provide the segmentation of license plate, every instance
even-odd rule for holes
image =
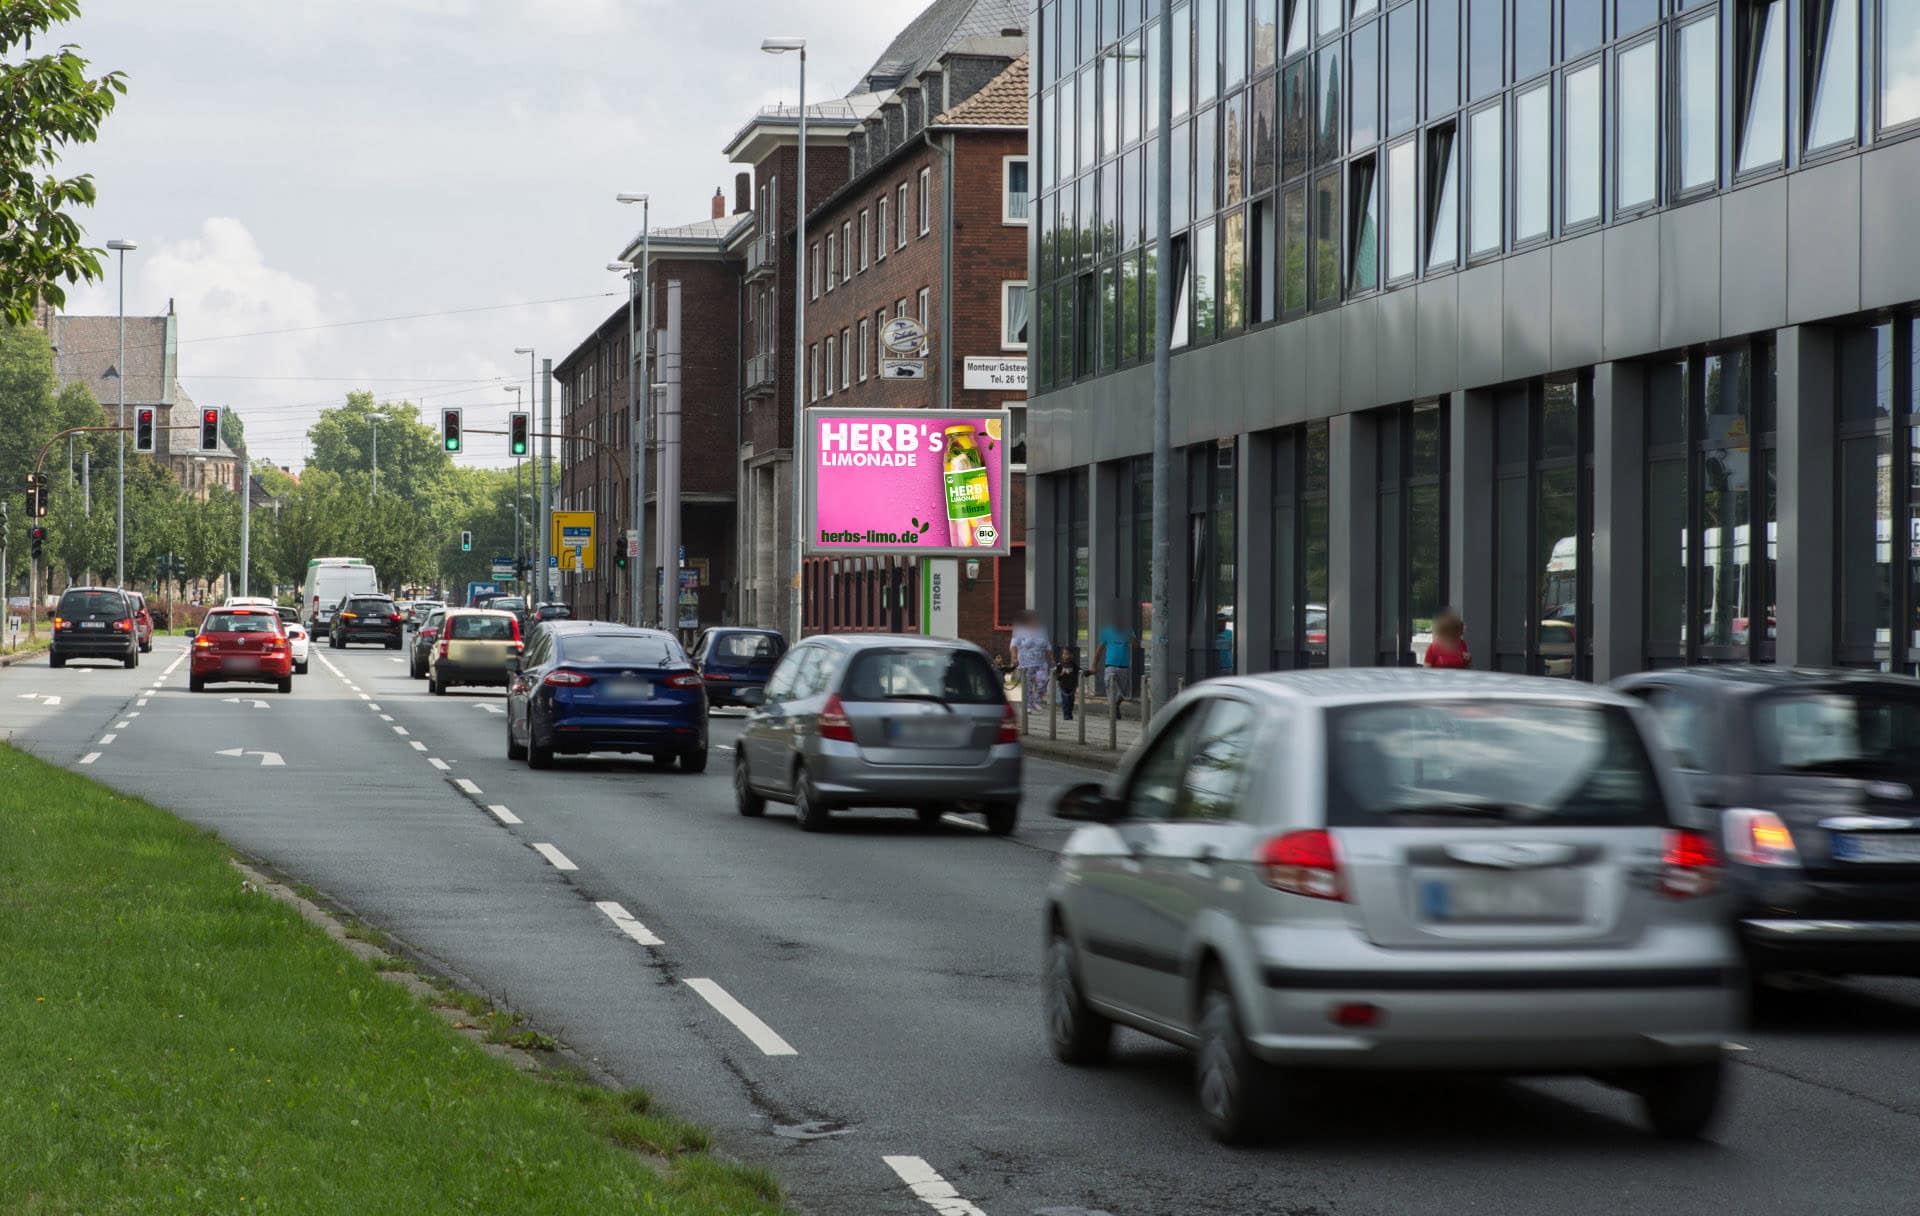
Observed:
[[[97,621],[84,621],[79,623],[80,628],[91,630],[103,630],[107,627],[105,622]]]
[[[1527,872],[1467,873],[1421,878],[1418,886],[1421,915],[1430,922],[1457,924],[1486,923],[1575,923],[1583,919],[1582,889],[1578,876],[1569,870]]]
[[[1832,853],[1835,860],[1853,863],[1889,863],[1920,864],[1920,835],[1851,833],[1835,834],[1832,840]]]
[[[971,735],[970,723],[933,720],[906,719],[889,721],[888,738],[895,746],[933,748],[951,748],[963,746]]]
[[[259,660],[252,658],[239,657],[226,659],[223,665],[226,670],[238,673],[250,673],[259,671]]]
[[[620,699],[635,700],[651,699],[654,687],[650,681],[639,679],[617,679],[608,682],[607,687],[610,696]]]

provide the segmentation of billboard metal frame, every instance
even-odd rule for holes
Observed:
[[[805,509],[803,552],[804,556],[848,558],[894,556],[952,557],[1007,557],[1011,551],[1012,532],[1017,523],[1024,528],[1024,522],[1010,519],[1012,476],[1008,432],[1012,424],[1011,409],[841,408],[810,405],[803,433],[806,450],[802,453]],[[930,415],[952,418],[951,426],[970,421],[999,420],[1002,438],[995,443],[993,458],[999,460],[999,484],[1002,497],[1000,540],[994,547],[908,544],[853,547],[820,545],[817,541],[817,446],[820,421],[844,419],[873,421],[900,420],[904,414],[922,422]]]

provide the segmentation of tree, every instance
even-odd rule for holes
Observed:
[[[372,482],[374,414],[386,415],[378,423],[379,487],[418,506],[453,466],[437,431],[423,423],[415,406],[407,402],[376,403],[370,392],[350,392],[344,405],[324,411],[309,433],[313,452],[307,468],[319,468],[367,488]]]
[[[180,504],[182,542],[179,552],[187,579],[208,583],[236,569],[238,555],[239,503],[237,496],[223,486],[214,486],[204,504],[185,497]]]
[[[79,14],[78,0],[8,0],[0,6],[0,312],[0,316],[21,325],[30,323],[40,301],[57,308],[66,303],[62,284],[100,279],[102,250],[83,244],[81,228],[70,212],[93,204],[97,194],[90,174],[61,178],[51,171],[68,146],[95,140],[99,126],[125,91],[125,74],[116,72],[89,79],[88,62],[69,44],[47,54],[30,56],[35,38]]]

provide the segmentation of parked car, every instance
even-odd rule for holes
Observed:
[[[1759,994],[1776,972],[1920,976],[1920,681],[1881,673],[1727,665],[1648,673],[1622,679],[1616,687],[1649,704],[1696,804],[1716,818],[1729,863],[1733,921]]]
[[[432,609],[414,631],[409,650],[409,676],[414,679],[425,679],[446,613],[445,607]]]
[[[507,750],[508,759],[525,759],[534,768],[548,768],[557,754],[599,752],[646,753],[659,762],[677,762],[685,772],[704,772],[708,757],[707,710],[704,684],[677,639],[667,632],[595,622],[548,622],[535,631],[508,685]]]
[[[130,594],[117,588],[95,587],[69,587],[57,601],[52,621],[53,631],[49,651],[49,666],[62,668],[70,658],[118,659],[127,668],[137,667],[140,649],[133,601]]]
[[[294,674],[307,674],[310,664],[311,637],[300,620],[298,610],[289,606],[276,606],[275,611],[290,642]]]
[[[399,649],[403,639],[402,616],[391,598],[383,595],[360,594],[343,598],[331,618],[329,640],[332,648],[341,649],[352,643],[373,642],[383,644],[389,649]]]
[[[1713,834],[1660,754],[1650,716],[1627,696],[1570,682],[1458,671],[1358,669],[1209,680],[1176,697],[1106,785],[1078,785],[1060,797],[1059,816],[1088,823],[1067,840],[1046,898],[1046,1030],[1055,1056],[1074,1065],[1104,1060],[1117,1023],[1194,1050],[1197,1097],[1212,1132],[1229,1143],[1253,1138],[1288,1071],[1357,1068],[1587,1073],[1636,1093],[1656,1133],[1698,1135],[1714,1116],[1722,1086],[1722,1044],[1739,1022],[1738,964]]]
[[[738,702],[753,708],[736,746],[735,789],[737,810],[745,816],[760,816],[768,799],[792,803],[799,827],[810,832],[827,828],[833,810],[851,807],[912,807],[928,826],[950,811],[982,813],[990,833],[1008,835],[1016,825],[1021,785],[1022,754],[1015,715],[986,652],[971,643],[913,635],[819,635],[789,649],[765,685],[738,693]]]
[[[282,694],[292,692],[293,661],[292,649],[276,610],[270,607],[225,607],[209,612],[198,630],[189,632],[192,639],[189,685],[191,692],[201,692],[211,683],[273,683]]]
[[[776,631],[768,630],[720,627],[708,630],[697,639],[692,652],[693,664],[707,682],[709,703],[713,706],[742,704],[737,695],[748,688],[763,688],[777,663],[787,648],[784,636]]]
[[[151,653],[155,628],[153,617],[147,606],[144,594],[136,591],[128,591],[128,595],[132,602],[139,652],[144,653]]]
[[[455,686],[507,687],[513,660],[520,658],[523,647],[519,618],[513,613],[489,609],[464,609],[445,612],[438,637],[430,650],[427,675],[430,692],[438,696]]]

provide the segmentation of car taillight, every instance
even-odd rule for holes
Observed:
[[[707,671],[702,673],[704,679],[714,682],[721,682],[730,681],[731,676],[725,673]]]
[[[56,615],[52,620],[53,627],[56,631],[68,629],[72,628],[73,622],[67,620]]]
[[[347,620],[357,619],[357,614],[350,611],[344,611],[339,613],[340,619]]]
[[[668,687],[679,689],[695,689],[704,687],[704,679],[697,673],[688,672],[674,675],[667,678],[662,682]]]
[[[421,631],[423,639],[431,641],[438,637],[439,631],[435,629],[425,629]]]
[[[853,743],[855,738],[850,720],[838,695],[834,693],[826,702],[818,716],[818,732],[821,739]]]
[[[1672,829],[1665,833],[1659,890],[1664,894],[1676,898],[1689,898],[1709,894],[1718,889],[1720,857],[1711,837],[1707,833],[1682,829]]]
[[[568,669],[560,669],[549,673],[542,682],[548,685],[564,687],[580,687],[592,683],[592,678],[584,673]]]
[[[133,626],[133,622],[129,619],[113,620],[112,625],[113,630],[121,632],[126,632],[131,630]]]
[[[211,649],[216,645],[213,641],[205,637],[195,638],[193,645],[195,649]]]
[[[448,656],[449,648],[449,640],[443,639],[439,642],[438,651],[438,657],[445,658]]]
[[[389,614],[389,620],[396,622],[402,621],[401,615],[397,613]]]
[[[996,744],[1018,743],[1019,739],[1018,718],[1011,704],[1006,702],[1003,706],[1003,715],[995,741]]]
[[[521,642],[522,638],[520,623],[517,617],[511,620],[513,642],[517,643]]]
[[[1262,848],[1260,858],[1266,885],[1276,890],[1332,901],[1346,901],[1346,892],[1334,839],[1324,830],[1296,831],[1270,840]]]
[[[1728,854],[1735,860],[1748,865],[1775,867],[1797,867],[1801,863],[1791,833],[1779,816],[1769,811],[1745,808],[1726,811],[1723,817],[1723,837]]]

